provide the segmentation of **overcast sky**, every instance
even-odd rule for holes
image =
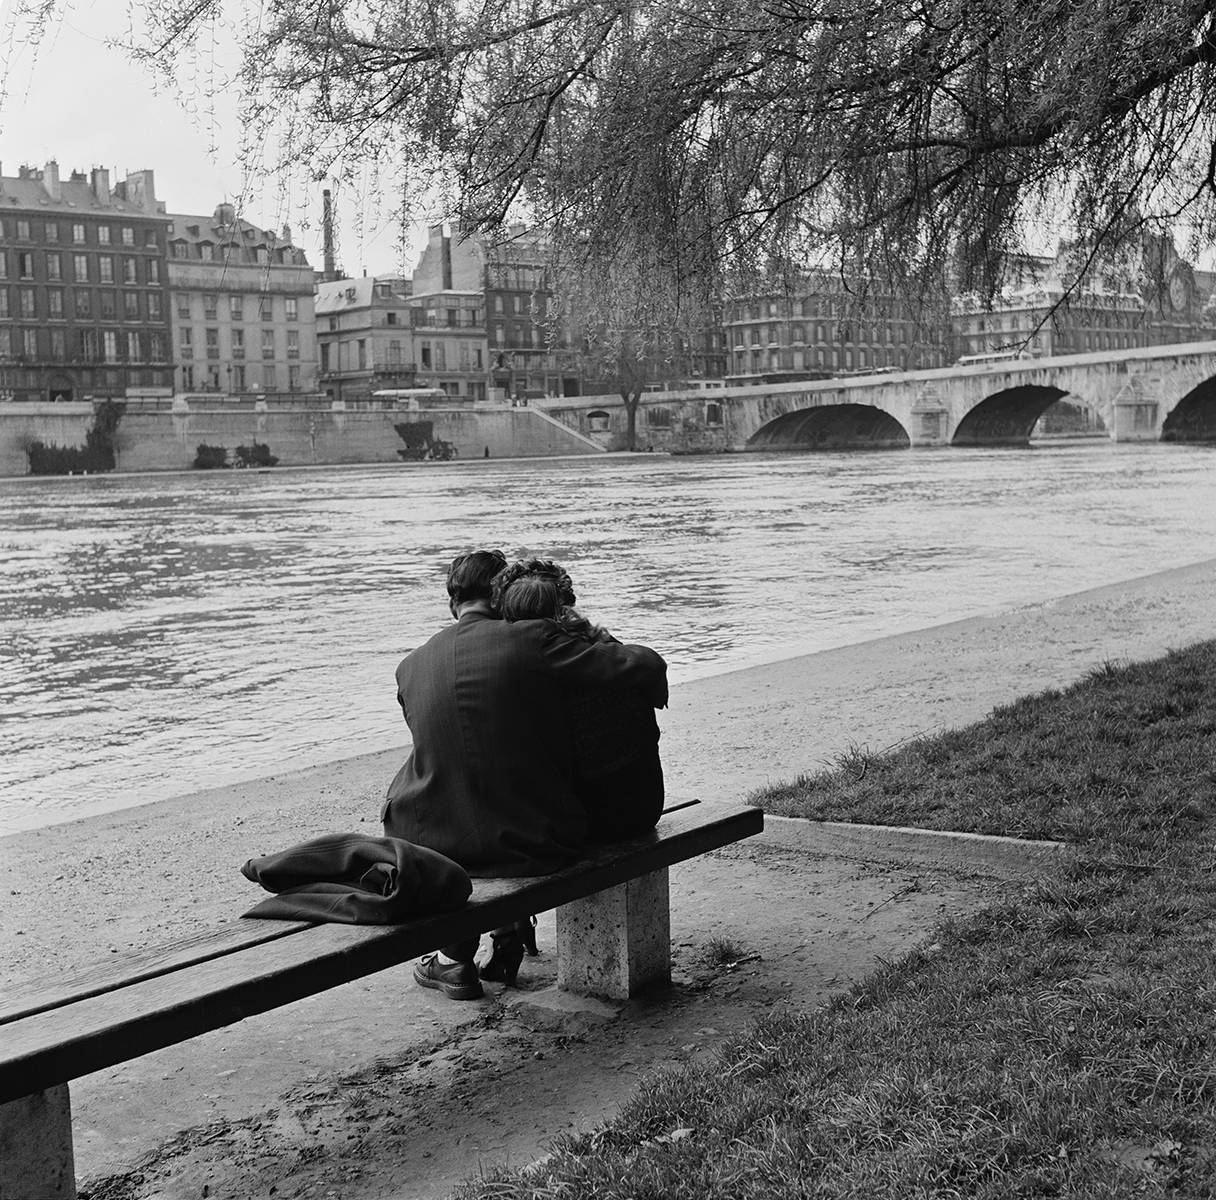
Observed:
[[[235,103],[229,97],[227,110],[191,113],[139,66],[105,41],[125,36],[129,22],[125,0],[80,0],[51,26],[37,51],[8,37],[13,0],[1,0],[0,69],[6,95],[0,101],[0,163],[4,175],[15,176],[20,165],[41,166],[54,157],[62,173],[108,166],[112,180],[124,178],[129,171],[152,168],[158,196],[171,212],[210,214],[221,201],[244,199],[243,215],[255,224],[280,231],[285,222],[291,224],[294,241],[306,251],[313,267],[321,268],[321,185],[309,190],[297,181],[255,180],[249,188],[235,159],[239,142]],[[370,196],[335,190],[339,263],[351,275],[397,272],[404,266],[399,234],[390,212]],[[412,269],[418,252],[413,245],[405,254],[404,268]]]

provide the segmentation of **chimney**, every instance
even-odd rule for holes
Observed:
[[[109,173],[107,168],[94,168],[91,173],[91,188],[96,198],[101,205],[109,206],[111,199]]]
[[[127,198],[129,202],[135,204],[144,212],[153,213],[164,210],[159,208],[155,197],[154,178],[154,172],[149,169],[128,173],[126,181]]]
[[[332,204],[331,193],[329,189],[324,189],[322,194],[323,202],[323,278],[328,281],[337,278],[335,266]]]
[[[62,190],[57,161],[52,159],[45,164],[43,175],[43,180],[46,191],[52,200],[58,202],[62,201]]]

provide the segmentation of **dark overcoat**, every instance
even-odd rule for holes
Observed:
[[[391,783],[382,812],[385,834],[438,850],[478,877],[550,873],[578,857],[588,845],[588,828],[585,808],[576,795],[570,697],[576,690],[600,688],[640,693],[656,708],[667,701],[666,664],[658,654],[644,646],[591,642],[568,634],[552,621],[534,620],[506,623],[473,609],[408,655],[397,668],[398,698],[413,739],[412,753]]]

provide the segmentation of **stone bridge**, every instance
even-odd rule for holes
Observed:
[[[637,422],[639,446],[664,450],[889,448],[954,445],[1026,445],[1037,421],[1054,402],[1064,399],[1093,411],[1112,440],[1216,441],[1216,345],[1215,341],[1049,358],[1011,360],[920,371],[836,377],[821,381],[644,394]],[[612,449],[622,445],[626,417],[619,395],[539,401],[552,415]]]

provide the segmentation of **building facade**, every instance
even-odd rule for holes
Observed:
[[[986,304],[972,295],[955,299],[952,326],[955,359],[1065,355],[1150,347],[1210,339],[1216,331],[1210,276],[1196,270],[1178,254],[1171,240],[1152,234],[1121,250],[1117,262],[1095,272],[1082,290],[1069,290],[1062,280],[1075,276],[1076,247],[1065,243],[1055,256],[1034,258],[1024,256],[1012,265],[1018,281]]]
[[[313,272],[302,250],[292,245],[288,230],[281,237],[239,218],[231,204],[220,204],[211,216],[168,215],[168,273],[177,391],[223,393],[228,395],[314,392],[317,384],[317,346]]]
[[[845,291],[835,277],[811,274],[790,289],[727,297],[723,310],[727,385],[739,385],[819,379],[838,374],[928,368],[943,365],[947,356],[944,331],[938,324],[925,321],[910,302],[884,287],[871,283],[860,297]]]
[[[0,177],[0,400],[59,401],[114,398],[169,391],[173,382],[166,260],[167,223],[156,198],[152,171],[139,171],[111,184],[107,169],[73,173],[62,179],[56,161],[42,168],[22,167],[16,177]]]
[[[357,407],[371,403],[371,396],[379,390],[419,387],[410,281],[398,276],[384,275],[354,279],[340,278],[319,283],[316,298],[317,333],[319,360],[318,388],[334,401]]]

